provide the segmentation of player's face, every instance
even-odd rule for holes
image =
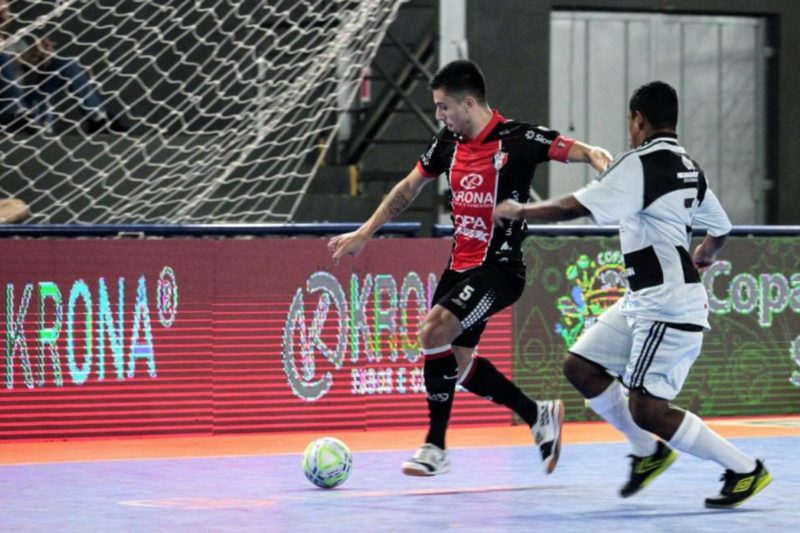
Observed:
[[[433,100],[435,107],[435,116],[437,120],[442,122],[447,129],[458,135],[465,135],[471,131],[472,118],[471,115],[471,107],[469,101],[470,97],[460,99],[448,94],[441,89],[433,90]]]

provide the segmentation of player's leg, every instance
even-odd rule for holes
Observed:
[[[458,286],[462,289],[453,291],[443,299],[443,304],[453,310],[462,320],[463,332],[452,342],[459,364],[459,384],[467,390],[511,409],[530,425],[536,423],[538,408],[537,403],[527,397],[517,386],[497,369],[488,359],[475,355],[475,349],[487,324],[489,317],[510,306],[521,296],[525,286],[524,269],[487,265],[476,269]]]
[[[566,357],[564,364],[564,373],[567,379],[586,399],[591,409],[625,435],[632,446],[631,463],[631,472],[628,480],[620,491],[621,496],[629,497],[645,487],[674,462],[677,454],[663,442],[653,438],[651,434],[637,425],[632,416],[622,385],[612,375],[623,376],[629,360],[633,338],[633,333],[627,321],[621,314],[618,303],[606,311],[593,326],[584,332]]]
[[[454,344],[453,348],[457,356],[460,371],[459,384],[467,390],[473,393],[510,409],[530,426],[536,423],[538,410],[537,403],[525,394],[488,359],[474,354],[474,348],[468,348]]]
[[[524,270],[515,268],[488,265],[478,269],[469,277],[465,286],[471,287],[480,298],[470,298],[471,303],[451,301],[455,309],[467,309],[461,322],[465,329],[452,343],[459,361],[459,367],[462,371],[459,382],[464,388],[475,394],[489,399],[512,410],[532,428],[532,434],[539,450],[546,473],[552,473],[557,464],[560,453],[561,429],[563,422],[563,404],[560,400],[544,401],[534,401],[525,394],[488,359],[473,354],[490,316],[510,306],[521,296],[525,285]]]
[[[421,476],[438,475],[449,471],[449,463],[445,449],[445,434],[452,406],[457,379],[458,365],[450,344],[463,330],[460,320],[450,311],[439,304],[445,296],[454,291],[467,276],[463,273],[446,270],[440,278],[432,299],[432,308],[426,316],[421,328],[420,338],[423,350],[423,371],[429,415],[429,430],[424,443],[410,458],[402,464],[402,472],[408,475]]]
[[[429,415],[429,429],[423,446],[416,451],[412,458],[402,464],[403,473],[416,476],[428,476],[442,474],[449,471],[449,463],[445,449],[445,435],[452,407],[458,376],[458,364],[450,343],[455,338],[462,332],[460,320],[451,312],[438,304],[433,306],[424,321],[420,335],[423,351],[424,364],[423,371]]]
[[[678,395],[692,365],[701,351],[703,333],[683,325],[671,325],[660,322],[638,325],[634,328],[649,331],[650,343],[643,342],[637,357],[632,359],[624,377],[631,388],[630,403],[634,419],[639,426],[659,436],[677,449],[703,459],[715,461],[726,469],[723,478],[724,483],[721,492],[718,496],[706,499],[706,506],[714,508],[736,507],[768,485],[772,478],[761,461],[749,456],[713,431],[696,414],[674,407],[670,401]],[[635,353],[640,343],[634,342]]]
[[[471,354],[475,350],[453,345],[459,360],[460,375],[459,384],[469,391],[510,409],[529,425],[546,473],[553,473],[560,455],[561,435],[564,412],[563,403],[559,400],[534,400],[529,397],[511,380],[506,377],[489,359]],[[463,342],[466,332],[454,342]]]
[[[423,323],[421,335],[424,357],[424,372],[430,420],[426,442],[411,459],[403,464],[403,472],[410,475],[434,475],[448,471],[445,447],[445,435],[454,397],[456,382],[453,378],[459,368],[463,371],[472,360],[468,357],[478,342],[487,318],[515,301],[524,289],[524,276],[516,269],[482,266],[463,273],[446,271],[439,283],[433,298],[434,305]],[[489,362],[479,360],[477,365],[471,365],[471,377],[464,387],[480,395],[496,398],[505,405],[520,410],[526,420],[536,421],[537,404],[530,400]],[[545,418],[552,414],[553,423],[540,430],[539,434],[553,442],[541,444],[548,449],[547,460],[551,472],[558,457],[561,423],[563,419],[562,404],[546,404],[548,409]],[[453,351],[454,341],[463,360],[460,367]]]
[[[475,354],[475,350],[486,323],[484,322],[478,326],[465,331],[452,343],[459,367],[459,375],[458,384],[472,393],[509,408],[530,426],[536,422],[538,409],[537,403],[526,395],[488,359]]]

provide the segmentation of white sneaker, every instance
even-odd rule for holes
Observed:
[[[539,449],[546,474],[550,474],[555,470],[560,454],[563,421],[564,415],[564,406],[562,400],[554,400],[550,401],[537,401],[538,411],[537,421],[530,429],[537,447]]]
[[[402,470],[404,474],[412,476],[430,476],[442,474],[449,472],[449,463],[446,451],[431,443],[426,443],[415,452],[412,458],[402,464]]]

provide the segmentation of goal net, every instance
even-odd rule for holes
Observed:
[[[0,47],[0,108],[2,112],[0,197],[17,197],[28,203],[36,223],[244,223],[290,221],[336,129],[402,0],[13,0]]]

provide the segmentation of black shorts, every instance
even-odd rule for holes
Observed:
[[[477,345],[489,317],[514,303],[522,295],[525,285],[525,269],[521,266],[506,266],[494,264],[485,264],[463,272],[445,270],[438,284],[432,300],[432,305],[440,305],[453,313],[460,321],[465,330],[452,343],[452,345],[473,348]]]

